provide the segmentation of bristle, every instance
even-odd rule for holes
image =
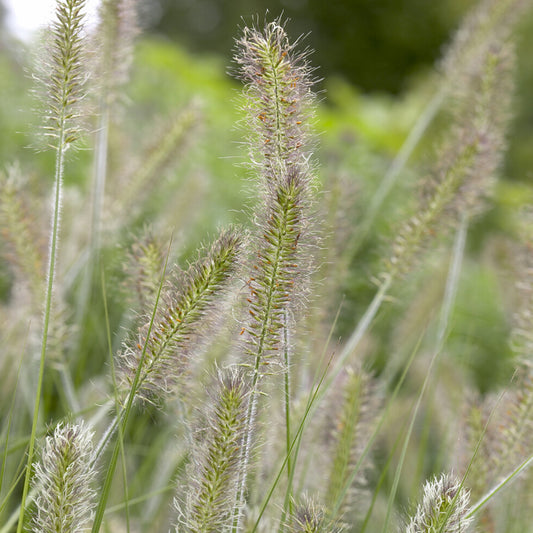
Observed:
[[[469,503],[469,492],[462,487],[460,482],[451,475],[444,474],[439,478],[435,478],[425,483],[423,491],[423,498],[406,529],[406,533],[465,533],[473,519],[466,519]]]
[[[66,149],[74,143],[79,138],[82,131],[81,122],[81,102],[85,96],[84,87],[88,77],[85,58],[83,27],[84,19],[85,0],[59,0],[56,9],[56,17],[51,28],[51,40],[48,52],[49,56],[40,68],[42,73],[37,75],[42,81],[46,89],[45,133],[49,139],[49,144],[54,148]]]
[[[216,313],[218,304],[238,266],[242,238],[237,230],[228,230],[223,232],[208,251],[166,287],[151,330],[147,325],[142,328],[137,340],[127,345],[124,351],[119,357],[119,373],[120,387],[123,394],[133,394],[137,398],[156,403],[160,403],[173,388],[184,369],[195,344],[200,338],[200,334],[209,322],[209,313]],[[130,390],[139,375],[136,391]]]
[[[201,441],[197,442],[193,454],[193,463],[189,471],[189,483],[186,503],[183,510],[177,505],[182,515],[176,531],[182,532],[212,532],[223,531],[229,526],[241,467],[240,454],[246,426],[245,418],[249,395],[249,388],[241,371],[231,370],[224,373],[219,373],[217,394],[213,394],[209,405],[205,405],[209,412]]]
[[[77,533],[87,527],[95,505],[95,491],[93,487],[97,472],[92,464],[93,433],[85,424],[74,424],[58,425],[55,430],[53,436],[47,437],[43,449],[41,461],[35,465],[35,477],[34,486],[38,492],[32,530],[36,533]]]

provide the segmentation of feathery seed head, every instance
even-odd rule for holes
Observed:
[[[239,67],[240,75],[245,84],[246,108],[250,117],[249,123],[253,131],[250,142],[250,154],[252,162],[260,171],[266,181],[278,181],[286,172],[289,167],[307,167],[309,156],[309,120],[312,115],[312,104],[314,100],[314,94],[311,90],[312,85],[311,70],[307,63],[307,51],[297,52],[298,40],[290,44],[281,20],[278,19],[266,25],[264,31],[260,31],[254,27],[244,29],[243,36],[238,40],[235,60]]]
[[[330,451],[331,460],[327,492],[325,498],[325,504],[329,509],[338,508],[337,515],[347,521],[352,521],[356,518],[355,513],[361,506],[363,499],[367,497],[366,490],[367,481],[366,476],[371,465],[371,461],[368,455],[363,458],[363,454],[369,438],[372,434],[379,407],[379,399],[375,384],[369,375],[362,369],[355,370],[349,367],[343,377],[345,382],[339,384],[338,391],[343,396],[332,406],[336,411],[330,410],[329,421],[335,424],[330,431],[333,446]],[[348,484],[357,466],[357,476]]]
[[[305,52],[299,55],[289,41],[279,19],[265,26],[263,33],[254,28],[247,28],[237,44],[236,62],[240,67],[241,77],[246,84],[245,93],[251,128],[250,145],[250,157],[258,176],[262,206],[255,217],[256,230],[252,248],[253,262],[248,281],[248,315],[242,329],[244,350],[250,362],[252,395],[246,415],[247,434],[241,455],[244,465],[249,461],[258,400],[259,382],[266,365],[282,352],[284,333],[291,329],[289,322],[297,305],[297,295],[305,294],[311,266],[303,253],[310,237],[309,205],[312,198],[308,127],[312,100],[310,70],[305,61]],[[245,465],[237,493],[234,517],[237,527],[243,507],[247,473]]]
[[[242,238],[241,233],[234,229],[224,231],[208,250],[185,272],[181,271],[165,288],[152,327],[148,324],[141,329],[137,342],[127,345],[120,356],[119,373],[120,388],[124,394],[130,393],[146,401],[158,402],[172,389],[183,372],[190,353],[215,312],[238,267]]]
[[[99,34],[101,41],[102,52],[101,63],[101,72],[102,82],[108,98],[113,99],[117,97],[117,89],[128,81],[129,72],[133,59],[133,48],[135,39],[140,31],[138,22],[137,5],[137,0],[104,0],[100,7],[100,29]]]
[[[463,22],[446,52],[440,66],[444,75],[449,81],[453,80],[455,88],[463,85],[464,80],[480,61],[480,57],[486,53],[487,43],[498,40],[503,43],[508,40],[516,24],[532,5],[531,0],[483,0],[478,2]]]
[[[278,352],[281,339],[280,334],[289,314],[298,308],[307,291],[310,271],[309,259],[303,244],[310,239],[308,210],[309,196],[309,184],[305,176],[296,171],[283,176],[266,199],[267,204],[257,221],[257,233],[255,247],[258,251],[252,276],[248,282],[249,294],[249,325],[246,329],[249,355],[262,352],[263,362],[267,362],[268,357]]]
[[[51,137],[50,146],[64,150],[73,144],[80,136],[82,129],[80,125],[81,117],[81,102],[85,96],[84,88],[87,78],[85,66],[85,59],[83,27],[85,0],[58,0],[56,10],[56,17],[50,29],[49,57],[41,66],[41,73],[37,75],[46,89],[46,97],[45,124],[44,129],[46,137]]]
[[[129,301],[133,304],[135,309],[141,313],[145,313],[152,309],[155,302],[161,275],[164,264],[164,252],[162,244],[154,233],[149,229],[145,229],[142,235],[133,243],[128,251],[127,260],[124,269],[126,276],[124,292]]]
[[[95,503],[95,491],[91,488],[97,474],[92,464],[93,432],[84,424],[58,424],[52,436],[47,437],[43,449],[41,462],[36,464],[34,486],[38,491],[35,514],[33,520],[33,532],[38,533],[76,533],[84,530],[90,519]]]
[[[241,448],[246,428],[246,413],[250,390],[242,371],[235,369],[224,372],[219,372],[217,393],[212,395],[212,400],[207,407],[210,411],[207,417],[205,432],[202,432],[202,439],[196,446],[189,476],[190,482],[185,512],[181,511],[179,502],[175,502],[182,515],[177,531],[198,532],[216,532],[223,531],[230,521],[237,485],[242,464]]]
[[[21,184],[23,180],[19,167],[15,165],[8,168],[6,173],[0,171],[0,218],[1,236],[9,246],[9,254],[8,259],[16,265],[21,273],[24,280],[30,287],[32,296],[35,303],[41,298],[43,286],[43,268],[44,260],[43,253],[39,246],[41,236],[35,233],[36,224],[30,213],[35,212],[32,205],[28,205],[27,191],[23,191]]]
[[[418,505],[415,516],[411,520],[406,529],[406,533],[465,533],[472,519],[466,517],[469,504],[469,493],[453,475],[444,474],[439,478],[435,478],[425,483],[423,491],[423,501]]]
[[[510,114],[510,106],[512,94],[514,58],[513,49],[506,43],[495,41],[484,49],[484,54],[468,75],[464,90],[457,94],[458,105],[455,111],[455,122],[444,139],[437,154],[437,165],[424,185],[418,210],[399,232],[393,245],[393,251],[388,267],[388,273],[394,276],[408,271],[421,250],[435,232],[445,230],[456,225],[463,216],[472,217],[484,209],[486,197],[491,195],[496,174],[501,164]]]
[[[293,533],[341,533],[343,530],[342,526],[332,522],[327,518],[326,513],[323,508],[310,498],[304,497],[295,507],[288,526],[288,532]]]
[[[268,356],[278,352],[282,327],[297,305],[297,295],[305,295],[310,269],[309,260],[303,252],[310,239],[310,206],[312,195],[309,143],[309,120],[312,114],[313,100],[311,70],[306,61],[307,52],[296,52],[297,42],[290,44],[282,22],[278,19],[266,25],[263,31],[253,28],[246,28],[241,39],[237,41],[236,61],[240,68],[240,75],[245,84],[246,105],[251,125],[250,155],[261,179],[263,209],[259,211],[255,219],[257,230],[254,246],[257,254],[249,282],[249,322],[245,328],[248,354],[266,363]]]

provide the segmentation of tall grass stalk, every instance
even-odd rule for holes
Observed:
[[[467,218],[463,217],[457,232],[447,281],[444,300],[439,321],[439,325],[436,337],[436,342],[428,368],[420,391],[412,413],[410,422],[404,438],[404,444],[402,448],[389,498],[389,502],[383,528],[383,533],[388,531],[393,505],[395,497],[406,455],[408,446],[415,423],[426,391],[433,377],[433,369],[443,349],[449,322],[457,290],[464,254],[468,222]]]
[[[103,452],[117,427],[121,425],[120,437],[122,436],[126,427],[135,396],[135,391],[140,378],[142,367],[147,347],[145,343],[141,356],[141,359],[135,375],[130,394],[128,394],[126,403],[123,409],[119,412],[106,432],[106,438],[101,440],[94,454],[93,462],[95,462]],[[112,453],[98,502],[91,532],[99,533],[108,499],[119,452],[121,448],[121,443],[117,440]],[[148,333],[150,333],[153,326],[167,265],[168,257],[168,253],[163,270],[161,274],[161,279],[156,297],[152,314],[148,328]]]
[[[281,22],[277,21],[267,24],[263,32],[255,28],[244,29],[244,35],[237,43],[236,61],[240,68],[240,75],[245,83],[246,105],[253,129],[250,145],[251,168],[260,175],[258,182],[266,209],[257,216],[255,248],[257,256],[249,281],[249,320],[244,329],[245,352],[251,368],[251,396],[246,417],[246,428],[242,452],[243,467],[233,517],[233,531],[239,530],[241,512],[244,502],[248,466],[257,414],[260,384],[265,368],[272,362],[279,364],[281,352],[291,347],[283,347],[285,330],[291,310],[296,309],[302,293],[306,292],[306,283],[309,273],[306,267],[307,260],[302,253],[302,242],[309,240],[309,206],[311,199],[311,175],[309,166],[308,133],[312,99],[310,71],[303,54],[295,51],[295,45],[290,43]],[[283,370],[287,376],[284,381],[286,402],[290,400],[288,365]],[[290,420],[286,417],[286,431],[290,431]]]
[[[46,135],[52,139],[56,154],[53,202],[46,289],[44,301],[44,312],[39,369],[36,388],[32,427],[30,437],[26,470],[17,533],[22,531],[24,520],[26,500],[29,488],[42,389],[54,284],[54,277],[57,259],[61,211],[62,189],[66,151],[79,137],[80,131],[76,121],[80,117],[76,108],[83,97],[83,86],[85,79],[83,68],[83,56],[82,41],[84,0],[59,0],[56,13],[57,18],[52,27],[52,46],[50,52],[50,77],[46,81],[50,110],[45,128]]]

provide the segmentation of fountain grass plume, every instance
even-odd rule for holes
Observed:
[[[228,288],[239,266],[242,241],[242,234],[233,228],[222,232],[209,249],[201,252],[199,258],[191,264],[188,270],[179,272],[165,287],[152,327],[148,324],[141,328],[137,341],[128,343],[118,357],[117,379],[121,397],[131,394],[136,398],[159,404],[173,388],[185,369],[188,358],[198,349],[198,343],[214,315],[220,316],[221,299]],[[136,389],[131,389],[136,382]],[[138,382],[135,376],[139,373]]]
[[[23,191],[21,171],[18,166],[11,166],[4,172],[0,171],[0,224],[2,228],[2,237],[9,247],[8,260],[16,266],[18,271],[22,274],[23,282],[28,284],[34,302],[38,302],[42,296],[43,282],[43,274],[45,259],[42,252],[39,248],[40,235],[36,235],[33,218],[31,212],[33,206],[28,203],[27,191]]]
[[[82,116],[81,104],[85,96],[85,84],[88,78],[84,43],[83,27],[85,0],[58,0],[56,8],[56,17],[50,29],[50,39],[48,43],[47,52],[48,57],[44,59],[36,76],[45,89],[44,106],[44,131],[51,148],[63,152],[79,139],[84,127],[80,123]]]
[[[474,68],[484,54],[488,43],[498,41],[508,41],[516,25],[532,6],[531,0],[482,0],[471,10],[464,20],[447,49],[439,66],[444,75],[455,88],[460,87],[470,71]]]
[[[358,508],[367,495],[365,493],[367,481],[366,476],[371,461],[367,456],[361,466],[360,462],[365,450],[369,436],[373,434],[375,422],[379,408],[378,397],[376,393],[376,387],[369,375],[362,369],[356,370],[348,368],[345,376],[345,381],[342,385],[342,396],[339,403],[334,404],[335,410],[331,409],[330,419],[335,423],[332,433],[332,447],[328,454],[331,458],[330,468],[327,489],[325,493],[325,503],[329,512],[335,512],[334,519],[353,520],[357,515]],[[357,476],[353,480],[353,473],[357,467]]]
[[[34,486],[38,492],[31,530],[36,533],[77,533],[87,527],[95,506],[95,491],[93,486],[97,473],[92,463],[93,433],[84,423],[59,425],[55,428],[53,435],[46,438],[43,448],[41,460],[35,466]]]
[[[148,313],[152,309],[157,297],[159,282],[165,259],[162,243],[156,234],[151,228],[145,228],[140,236],[136,238],[126,251],[126,260],[123,268],[125,276],[121,292],[136,312],[140,314]]]
[[[252,237],[252,266],[248,282],[249,296],[248,316],[243,331],[247,351],[256,374],[271,355],[279,354],[282,341],[281,331],[306,294],[310,269],[309,247],[312,243],[312,227],[313,177],[310,159],[309,120],[313,112],[313,100],[311,71],[306,61],[307,54],[295,52],[295,44],[290,44],[280,19],[266,25],[263,31],[247,27],[237,42],[236,63],[240,66],[239,74],[245,85],[244,91],[250,131],[249,149],[255,180],[262,194],[255,218],[255,231]]]
[[[411,519],[406,529],[406,533],[465,533],[473,519],[466,517],[469,507],[469,493],[453,475],[445,474],[426,482],[424,486],[422,502],[418,506],[415,514]]]
[[[206,406],[209,412],[204,423],[205,427],[199,431],[193,451],[193,461],[189,470],[189,483],[186,501],[182,511],[178,501],[176,505],[181,514],[180,523],[175,531],[201,533],[224,531],[229,525],[241,466],[240,451],[246,427],[246,413],[249,396],[249,387],[242,371],[234,369],[224,372],[219,371],[217,393],[211,395],[210,403]]]
[[[310,119],[313,113],[314,94],[311,90],[312,85],[311,70],[307,63],[307,52],[297,52],[295,47],[298,42],[290,44],[282,23],[279,19],[265,25],[264,29],[245,28],[242,36],[237,42],[235,61],[239,68],[239,75],[244,83],[245,107],[248,116],[250,161],[257,185],[262,194],[255,218],[255,230],[252,240],[252,266],[247,284],[249,292],[247,317],[242,328],[242,336],[247,365],[250,369],[251,397],[248,408],[246,438],[242,449],[243,472],[236,500],[233,529],[238,530],[245,492],[247,465],[249,461],[262,377],[271,371],[272,363],[281,363],[286,330],[292,328],[292,320],[307,292],[311,269],[309,247],[312,242],[312,222],[311,209],[313,194],[310,142]],[[289,378],[289,363],[285,361],[285,401],[290,403]],[[286,433],[290,436],[290,418],[286,417]]]
[[[336,523],[329,520],[326,511],[312,499],[308,497],[304,497],[294,505],[294,509],[291,514],[287,530],[290,533],[341,533],[345,530],[342,525]]]
[[[510,105],[513,93],[514,49],[509,43],[496,40],[488,43],[475,68],[471,70],[467,81],[457,104],[455,121],[437,152],[437,164],[423,184],[421,197],[417,211],[400,230],[395,237],[392,254],[388,262],[387,273],[391,278],[409,271],[417,260],[429,241],[436,235],[456,226],[462,217],[471,218],[486,208],[486,200],[492,193],[496,175],[501,165],[506,142],[506,136],[510,115]]]
[[[44,130],[50,145],[56,152],[56,156],[52,218],[46,288],[44,303],[44,316],[38,379],[35,394],[35,400],[25,479],[17,533],[22,532],[25,510],[25,503],[29,488],[30,474],[36,433],[45,363],[55,272],[57,259],[61,211],[62,189],[66,151],[78,140],[82,132],[80,106],[84,94],[84,85],[87,79],[84,61],[83,25],[85,0],[59,0],[56,9],[56,17],[50,29],[51,41],[47,59],[44,63],[48,68],[39,79],[43,83],[46,90],[46,99],[43,103],[48,107],[44,115],[45,123]]]
[[[299,39],[290,43],[281,19],[277,19],[265,25],[264,31],[253,27],[246,27],[241,38],[237,40],[235,60],[238,66],[238,75],[245,84],[245,110],[249,118],[248,126],[250,130],[250,158],[252,165],[261,175],[266,182],[276,182],[289,172],[291,168],[302,168],[306,172],[309,158],[310,120],[313,115],[313,104],[315,97],[312,88],[314,81],[311,68],[307,62],[308,50],[299,51]]]

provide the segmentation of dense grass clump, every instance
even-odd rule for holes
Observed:
[[[1,267],[0,271],[2,455],[0,478],[0,532],[157,531],[196,532],[378,532],[447,533],[527,531],[533,517],[532,432],[533,425],[532,340],[531,191],[517,200],[504,171],[513,107],[519,18],[530,13],[530,2],[482,0],[462,25],[430,79],[420,84],[409,124],[393,137],[390,127],[410,103],[380,105],[368,97],[353,114],[356,96],[341,84],[330,86],[340,109],[320,103],[311,55],[298,39],[292,41],[281,18],[246,26],[235,41],[235,78],[244,85],[238,95],[215,61],[196,61],[170,46],[143,38],[134,0],[102,0],[98,25],[86,26],[84,0],[58,0],[55,21],[48,31],[34,78],[43,126],[27,133],[42,138],[55,156],[26,152],[0,171]],[[375,108],[391,122],[380,134],[370,111]],[[235,139],[245,140],[240,167],[223,157],[241,150]]]

